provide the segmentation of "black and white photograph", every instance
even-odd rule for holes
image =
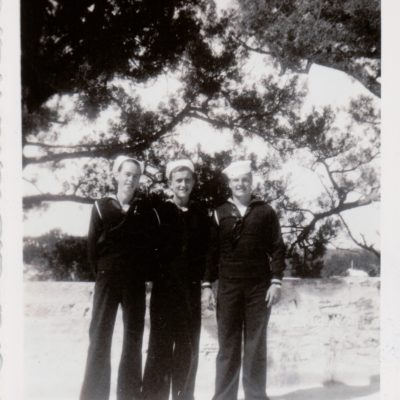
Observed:
[[[385,140],[399,127],[381,120],[381,114],[396,118],[395,82],[382,78],[382,54],[393,54],[385,48],[385,22],[395,18],[378,0],[36,0],[2,4],[2,97],[2,171],[1,176],[2,256],[1,397],[5,400],[385,400],[398,399],[400,376],[400,315],[390,313],[400,276],[397,253],[399,232],[391,231],[398,223],[396,141]],[[395,69],[388,56],[385,63]]]

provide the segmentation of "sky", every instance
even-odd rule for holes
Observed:
[[[365,88],[347,75],[339,71],[314,65],[307,76],[303,77],[307,95],[303,110],[308,111],[312,107],[321,107],[328,105],[335,107],[343,107],[347,105],[350,98],[355,97],[360,94],[370,94]],[[86,235],[89,222],[90,206],[64,202],[53,204],[47,209],[29,213],[24,222],[24,235],[29,236],[36,236],[41,235],[53,229],[60,229],[67,234],[82,236]],[[177,130],[176,139],[184,144],[188,149],[193,150],[200,144],[202,149],[211,153],[220,151],[235,146],[228,131],[217,131],[207,123],[195,120],[180,126]],[[355,236],[360,240],[362,234],[369,243],[374,243],[379,249],[379,204],[375,204],[345,212],[343,216]],[[315,174],[303,166],[301,160],[292,160],[282,167],[291,174],[291,182],[290,189],[296,197],[304,201],[312,201],[322,190],[321,183]],[[144,85],[134,87],[135,90],[140,90],[141,101],[147,107],[155,108],[160,99],[166,99],[179,88],[179,82],[172,76],[165,76]],[[101,115],[95,126],[84,120],[76,119],[61,131],[59,142],[69,143],[79,139],[83,131],[100,132],[114,114],[116,110],[109,110]],[[62,189],[63,179],[62,173],[57,175],[44,169],[34,173],[35,167],[29,175],[38,177],[37,185],[42,191],[56,193]],[[268,153],[268,146],[259,138],[246,141],[247,150],[256,153],[260,158]],[[256,55],[247,66],[250,79],[256,79],[259,73],[265,72],[265,63]],[[343,232],[334,242],[335,246],[343,248],[355,247],[347,234]],[[24,190],[25,194],[32,194],[37,193],[37,188],[25,181]],[[66,113],[72,105],[69,98],[64,98],[63,103]]]
[[[363,86],[343,72],[321,66],[313,65],[307,75],[302,76],[307,95],[302,111],[307,112],[313,107],[331,106],[335,108],[345,107],[350,99],[362,94],[372,96]],[[28,213],[24,223],[24,236],[39,236],[53,229],[59,229],[66,233],[81,236],[86,235],[89,222],[90,206],[64,202],[50,205],[47,209]],[[200,143],[202,150],[211,153],[235,147],[229,131],[217,131],[203,121],[192,121],[187,124],[183,124],[177,129],[175,138],[190,150],[195,150]],[[342,213],[353,234],[360,240],[362,234],[367,241],[379,248],[379,203],[348,211]],[[302,161],[295,159],[283,165],[283,171],[290,172],[291,178],[290,190],[299,200],[312,202],[321,192],[323,188],[316,174],[307,169]],[[160,101],[166,101],[181,85],[174,75],[166,74],[158,78],[141,85],[125,83],[135,92],[139,91],[142,104],[146,107],[155,109]],[[83,118],[76,118],[64,128],[60,129],[58,143],[69,144],[79,140],[83,132],[90,132],[94,135],[104,130],[108,123],[116,114],[117,110],[110,109],[100,115],[94,125]],[[24,194],[37,194],[38,191],[56,193],[61,191],[67,176],[62,173],[55,174],[45,169],[38,170],[36,166],[25,171],[25,176],[36,179],[35,186],[24,181]],[[255,81],[262,75],[273,71],[266,61],[264,56],[254,53],[248,63],[244,66],[248,82]],[[260,138],[246,141],[246,149],[262,157],[268,153],[268,147]],[[334,242],[335,246],[347,248],[355,245],[344,232]],[[61,103],[67,113],[72,110],[73,103],[69,97],[63,96]],[[235,2],[230,0],[219,0],[216,4],[219,12]],[[345,124],[345,120],[341,121],[339,116],[339,123]],[[71,166],[69,173],[75,168]]]

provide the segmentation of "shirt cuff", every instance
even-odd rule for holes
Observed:
[[[280,286],[282,285],[282,281],[281,279],[277,279],[275,278],[271,280],[271,284],[274,284]]]
[[[203,282],[202,281],[201,288],[211,288],[211,283],[207,281],[203,281],[205,282]]]

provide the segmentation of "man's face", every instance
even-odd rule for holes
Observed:
[[[175,197],[182,200],[188,199],[193,188],[195,183],[193,175],[190,170],[185,169],[178,171],[172,172],[169,181],[169,185]]]
[[[118,190],[132,191],[133,193],[137,189],[141,175],[140,168],[137,164],[131,161],[125,161],[121,166],[115,177],[118,186]]]
[[[245,197],[250,195],[252,190],[252,175],[250,174],[242,174],[244,175],[237,176],[229,179],[229,187],[232,193],[233,197],[240,198]]]

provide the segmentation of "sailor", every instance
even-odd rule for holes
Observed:
[[[150,312],[151,325],[148,351],[143,380],[143,398],[149,400],[168,400],[172,389],[172,400],[194,400],[195,379],[198,365],[198,357],[201,320],[201,282],[204,273],[210,223],[206,210],[197,202],[191,200],[190,196],[195,183],[194,165],[190,160],[183,159],[169,162],[166,168],[166,173],[173,198],[162,203],[157,209],[160,219],[159,269],[154,278],[151,297]]]
[[[132,400],[141,398],[142,370],[142,344],[145,310],[145,282],[155,262],[155,248],[153,239],[158,229],[158,222],[155,210],[148,206],[146,202],[138,198],[137,193],[140,178],[144,168],[143,163],[132,157],[120,155],[116,158],[113,165],[113,176],[116,182],[117,189],[116,193],[96,201],[92,209],[88,238],[88,251],[89,261],[96,278],[95,283],[92,316],[89,332],[90,341],[84,379],[80,397],[81,400],[108,400],[110,391],[111,362],[110,358],[113,330],[118,308],[121,304],[123,319],[123,344],[118,374],[117,393],[117,400]]]
[[[247,160],[235,161],[223,171],[227,178],[232,197],[215,210],[206,271],[203,284],[202,300],[206,308],[213,300],[211,283],[219,278],[217,297],[217,319],[219,350],[216,362],[216,375],[214,400],[237,400],[240,370],[242,365],[242,377],[245,400],[264,400],[268,398],[266,394],[266,332],[271,306],[279,300],[284,267],[285,246],[282,239],[279,221],[276,213],[270,205],[252,195],[252,179],[251,162]]]

